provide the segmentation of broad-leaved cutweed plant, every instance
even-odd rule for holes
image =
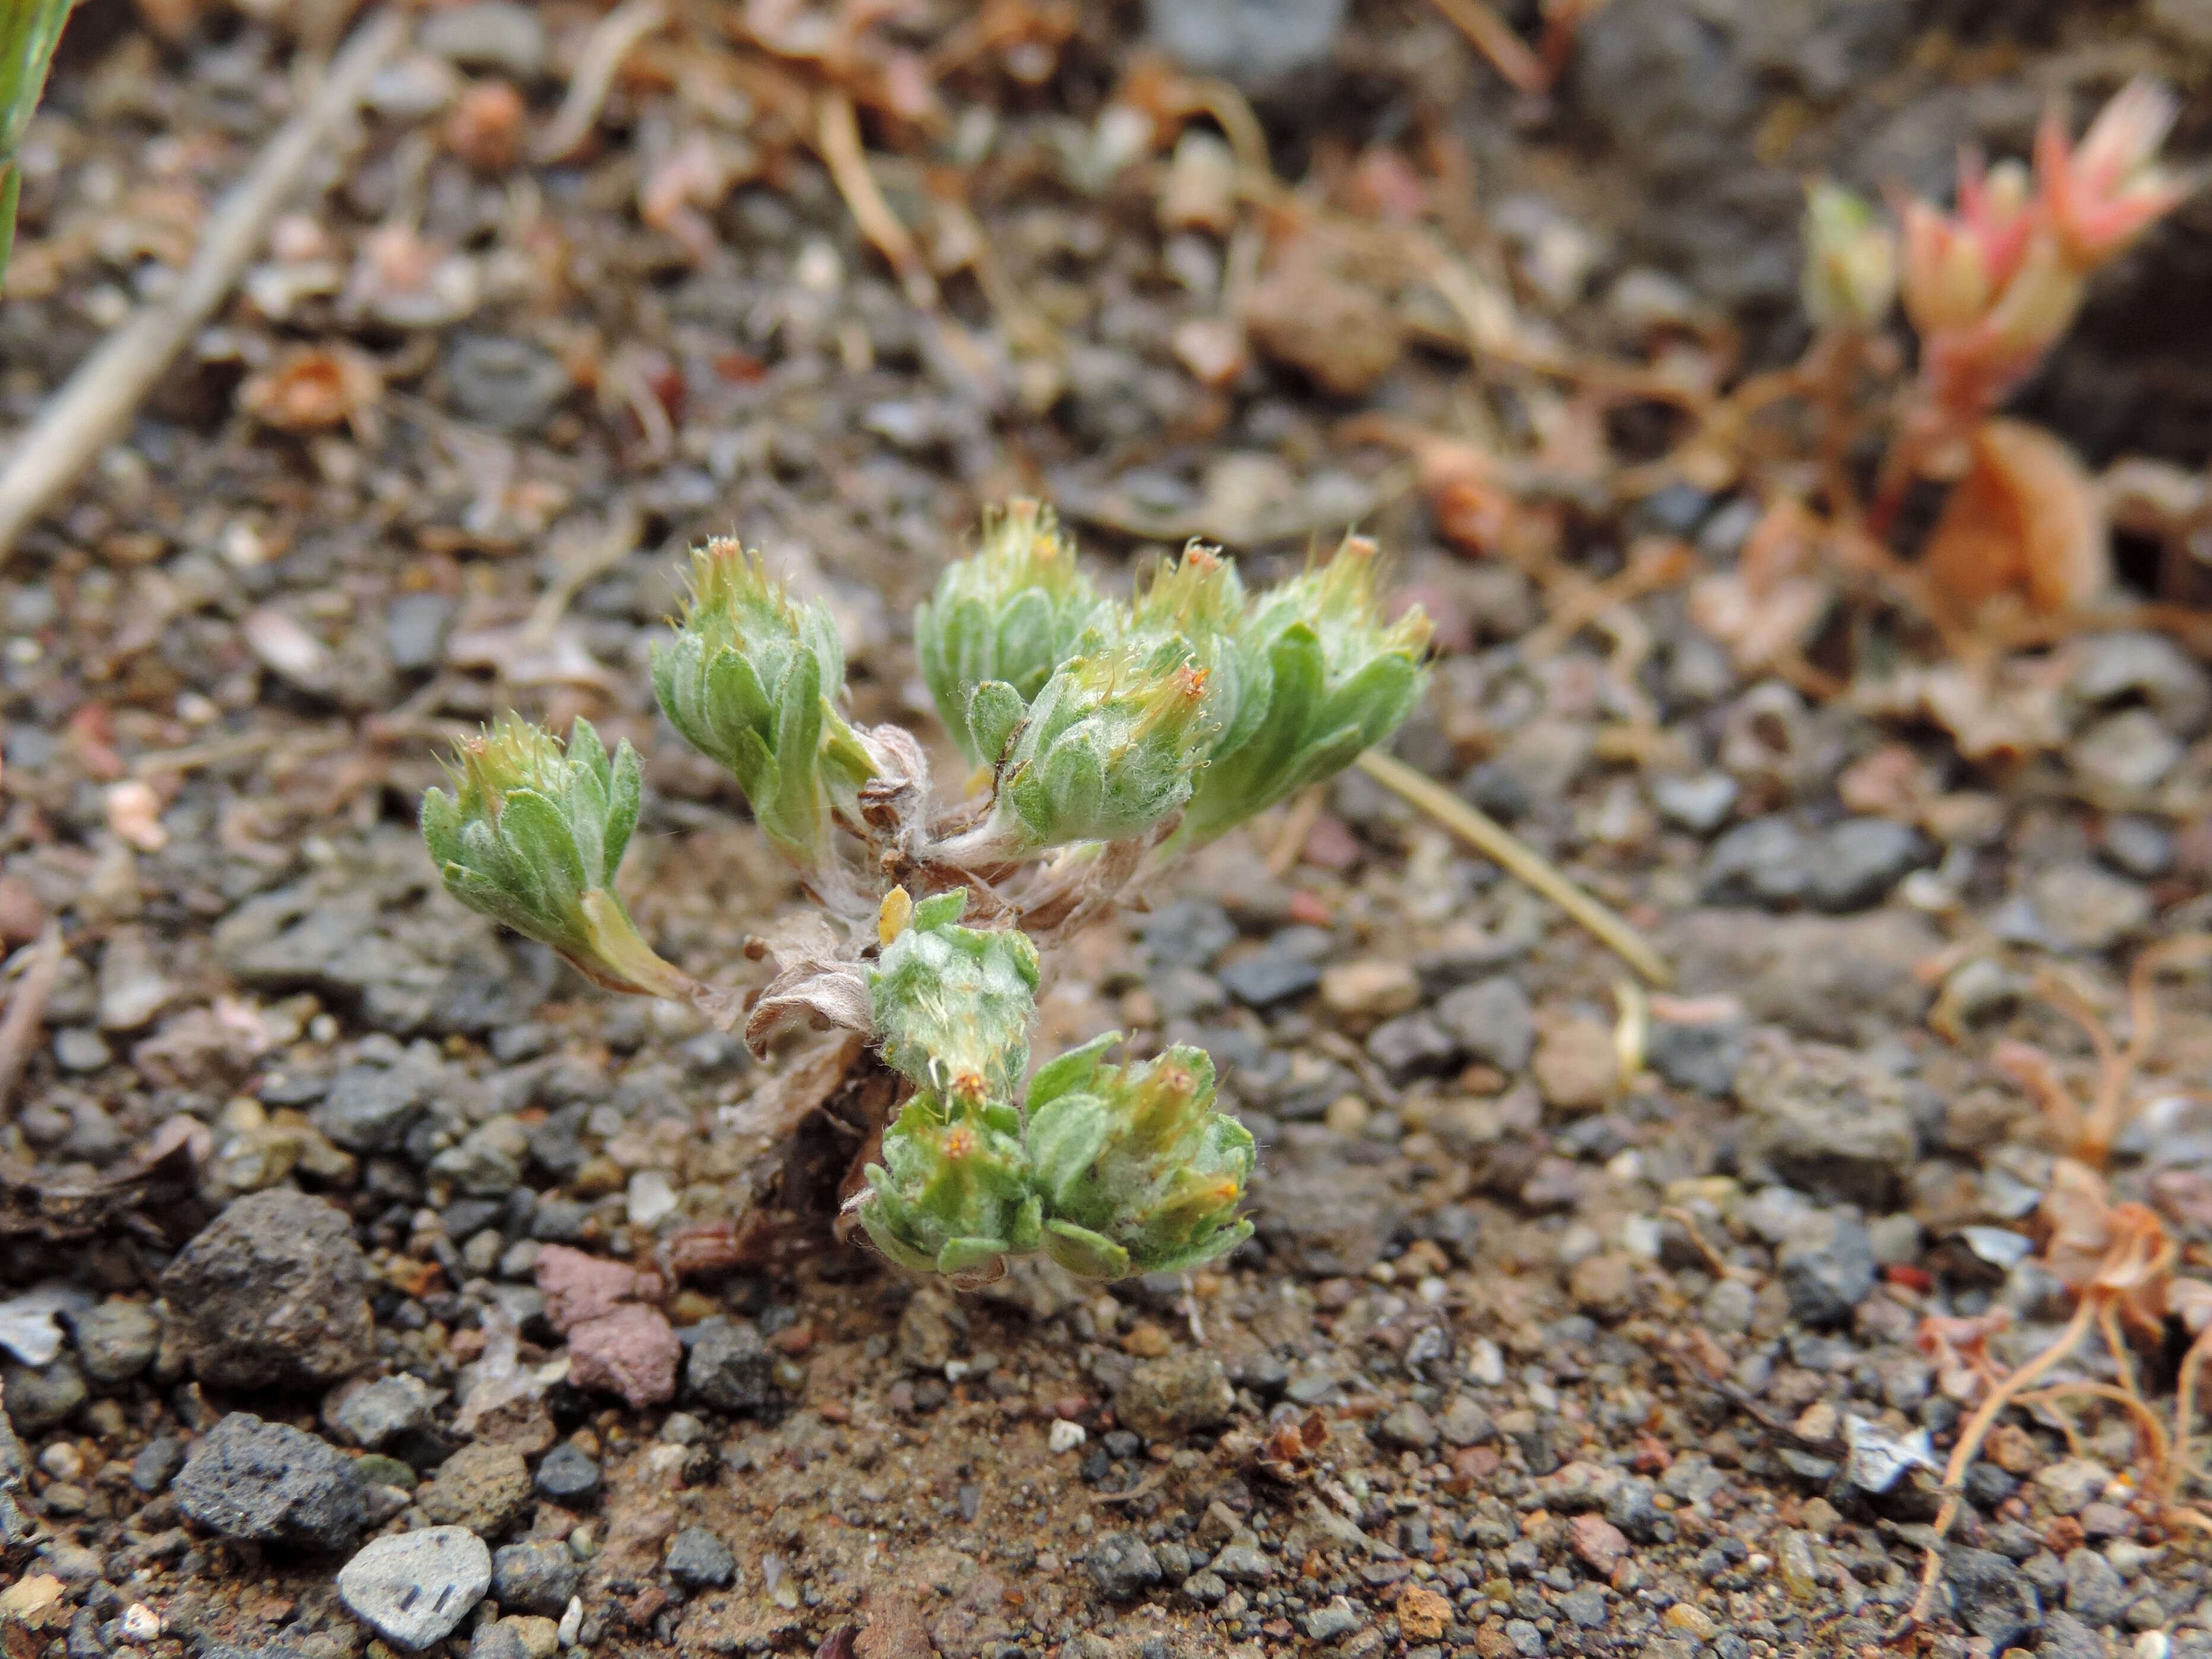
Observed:
[[[1250,1134],[1216,1108],[1214,1066],[1204,1052],[1179,1045],[1152,1059],[1111,1064],[1112,1032],[1029,1072],[1040,952],[1100,916],[1175,859],[1339,770],[1396,729],[1421,695],[1429,624],[1417,608],[1387,621],[1377,606],[1375,545],[1357,537],[1279,589],[1248,596],[1231,558],[1197,544],[1141,581],[1132,604],[1101,596],[1046,507],[1019,501],[986,514],[978,551],[948,568],[915,619],[921,674],[975,781],[962,800],[937,799],[921,744],[900,726],[855,726],[845,717],[843,653],[827,611],[794,599],[754,554],[720,540],[691,554],[691,597],[652,663],[659,706],[681,737],[726,769],[823,915],[783,933],[775,979],[754,1000],[694,978],[651,950],[615,895],[616,872],[640,811],[640,765],[627,742],[611,755],[582,720],[566,742],[510,716],[460,748],[453,791],[430,790],[422,807],[423,836],[454,897],[561,954],[605,987],[690,1001],[725,1026],[740,1018],[757,1052],[787,1022],[862,1032],[882,1064],[910,1085],[847,1208],[884,1255],[904,1266],[976,1279],[1000,1271],[1006,1256],[1042,1249],[1069,1270],[1098,1278],[1191,1267],[1221,1256],[1251,1233],[1237,1212],[1255,1158]]]

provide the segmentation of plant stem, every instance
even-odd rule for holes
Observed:
[[[1375,780],[1436,818],[1476,848],[1564,910],[1654,985],[1664,988],[1673,981],[1672,969],[1662,956],[1628,923],[1496,822],[1431,779],[1389,756],[1371,750],[1362,755],[1357,763]]]

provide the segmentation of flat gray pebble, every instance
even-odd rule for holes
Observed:
[[[346,1607],[389,1643],[418,1651],[448,1635],[483,1597],[491,1580],[492,1559],[485,1542],[462,1526],[442,1526],[377,1538],[366,1546],[339,1571],[336,1583]]]

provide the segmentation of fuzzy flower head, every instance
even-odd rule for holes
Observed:
[[[646,946],[613,893],[615,875],[637,819],[641,790],[637,756],[625,740],[611,759],[590,723],[578,720],[568,744],[509,714],[491,729],[464,742],[449,769],[454,793],[433,788],[423,798],[421,831],[449,891],[467,906],[560,952],[588,977],[611,988],[667,996],[682,995],[690,982]]]
[[[1801,289],[1808,315],[1818,328],[1869,329],[1878,325],[1887,313],[1896,295],[1898,251],[1895,236],[1876,220],[1872,206],[1853,192],[1822,180],[1809,186],[1804,224],[1805,260]]]
[[[967,899],[964,889],[926,898],[905,911],[887,904],[881,926],[890,935],[869,977],[873,1023],[886,1060],[923,1088],[956,1103],[1013,1099],[1026,1068],[1040,969],[1036,946],[1018,930],[975,930],[957,925]]]
[[[1133,638],[1155,649],[1180,640],[1188,648],[1190,662],[1207,675],[1201,716],[1212,732],[1211,753],[1224,753],[1246,741],[1265,714],[1265,702],[1255,691],[1265,674],[1244,627],[1250,605],[1233,560],[1219,550],[1193,541],[1179,559],[1160,563],[1141,577],[1133,605]]]
[[[1086,841],[1110,841],[1143,834],[1183,805],[1210,746],[1211,728],[1204,720],[1208,673],[1188,659],[1188,647],[1178,638],[1154,647],[1133,641],[1078,657],[1058,671],[1041,691],[1012,742],[1001,770],[994,827],[1006,844],[1023,850]]]
[[[883,1137],[883,1162],[865,1170],[869,1187],[856,1206],[862,1227],[890,1259],[911,1268],[961,1274],[988,1271],[1005,1255],[1035,1250],[1040,1243],[1041,1200],[1034,1190],[1018,1115],[1010,1103],[945,1100],[925,1091],[906,1103]]]
[[[1241,742],[1217,745],[1198,782],[1176,838],[1185,845],[1200,843],[1346,767],[1361,751],[1388,738],[1415,707],[1426,681],[1423,663],[1431,629],[1418,605],[1387,621],[1378,601],[1378,554],[1374,542],[1348,536],[1332,558],[1257,600],[1239,633],[1252,668],[1252,687],[1243,694],[1260,711],[1238,710]]]
[[[2191,185],[2158,165],[2158,152],[2176,120],[2179,106],[2172,93],[2157,82],[2142,76],[2129,82],[2106,103],[2077,146],[2069,142],[2057,111],[2047,111],[2035,137],[2035,161],[2042,210],[2069,260],[2086,271],[2106,262],[2124,251],[2187,195]]]
[[[867,754],[834,707],[845,684],[842,651],[833,621],[819,605],[798,605],[754,552],[720,538],[691,554],[691,592],[672,637],[653,652],[653,675],[660,707],[685,740],[729,770],[743,789],[765,835],[803,867],[816,866],[826,853],[833,810],[849,802],[874,769]]]
[[[1240,1123],[1214,1110],[1215,1080],[1212,1060],[1202,1050],[1178,1045],[1151,1060],[1124,1066],[1103,1064],[1102,1055],[1121,1034],[1110,1033],[1043,1067],[1030,1085],[1029,1144],[1043,1206],[1045,1249],[1071,1271],[1103,1277],[1191,1267],[1219,1256],[1250,1235],[1251,1226],[1237,1214],[1254,1161],[1254,1142]]]
[[[1003,751],[977,734],[969,704],[979,685],[1004,685],[1024,708],[1038,695],[1061,662],[1112,632],[1112,610],[1079,569],[1074,545],[1060,534],[1052,510],[1034,501],[1018,500],[985,512],[979,550],[946,568],[931,599],[919,607],[915,622],[921,674],[945,723],[971,762],[994,764]],[[1002,720],[984,725],[1002,741],[1006,734]]]

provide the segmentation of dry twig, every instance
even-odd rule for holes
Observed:
[[[1430,815],[1562,909],[1656,986],[1671,983],[1672,969],[1656,950],[1625,921],[1487,816],[1402,762],[1375,751],[1368,751],[1357,763],[1370,777]]]
[[[1537,94],[1547,90],[1553,76],[1542,58],[1528,48],[1499,15],[1484,0],[1431,0],[1437,10],[1461,31],[1508,83],[1522,93]]]
[[[311,158],[350,119],[371,79],[404,36],[405,15],[391,9],[377,13],[358,28],[321,77],[303,83],[295,112],[274,135],[214,216],[189,267],[167,301],[147,307],[107,337],[43,409],[0,474],[0,560],[4,560],[22,532],[125,427],[143,398],[183,347],[222,305]]]
[[[600,20],[588,38],[569,88],[553,119],[533,146],[533,159],[543,164],[567,160],[591,132],[623,61],[638,43],[667,21],[662,0],[629,0]]]
[[[7,1102],[38,1038],[46,1007],[66,955],[59,921],[50,921],[41,933],[0,1024],[0,1114],[5,1113]]]

